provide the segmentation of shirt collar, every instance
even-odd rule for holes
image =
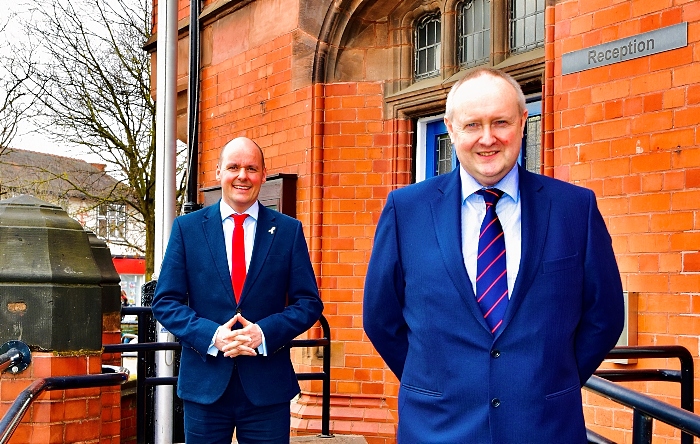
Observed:
[[[229,217],[233,214],[239,214],[233,210],[222,198],[220,201],[220,212],[222,221]],[[247,214],[255,220],[257,221],[259,212],[259,203],[260,202],[256,201],[243,213]]]
[[[519,197],[519,176],[517,162],[512,169],[497,183],[492,188],[498,188],[511,198],[517,204]],[[477,191],[484,188],[486,188],[473,178],[465,169],[460,166],[460,177],[462,193],[462,204],[464,205],[467,198]]]

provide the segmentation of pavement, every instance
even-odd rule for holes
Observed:
[[[292,437],[290,439],[290,443],[322,444],[366,444],[367,442],[363,436],[355,435],[335,435],[332,437],[306,436]],[[237,444],[236,439],[231,444]]]
[[[313,436],[291,437],[290,443],[325,444],[366,444],[367,442],[363,436],[353,435],[335,435],[329,438],[323,437]]]

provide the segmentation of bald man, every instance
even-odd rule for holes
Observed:
[[[221,151],[216,173],[221,186],[222,197],[219,203],[175,219],[155,292],[153,312],[157,320],[179,339],[183,347],[178,384],[178,395],[184,402],[186,443],[231,443],[234,430],[239,443],[288,443],[290,432],[289,402],[300,390],[291,362],[289,344],[295,337],[309,329],[319,318],[323,309],[300,221],[262,206],[257,199],[266,177],[263,151],[253,140],[242,137],[229,141]]]

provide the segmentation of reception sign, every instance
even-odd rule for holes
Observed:
[[[617,40],[585,49],[567,53],[562,56],[562,75],[568,74],[650,55],[687,46],[687,22],[678,24],[622,39]]]

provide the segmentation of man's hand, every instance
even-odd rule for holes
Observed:
[[[237,314],[218,329],[214,346],[225,354],[223,355],[227,357],[233,357],[241,355],[252,356],[257,356],[256,348],[260,346],[262,342],[262,331],[258,325],[250,322],[240,314]],[[242,325],[242,329],[231,330],[232,326],[238,322]]]

